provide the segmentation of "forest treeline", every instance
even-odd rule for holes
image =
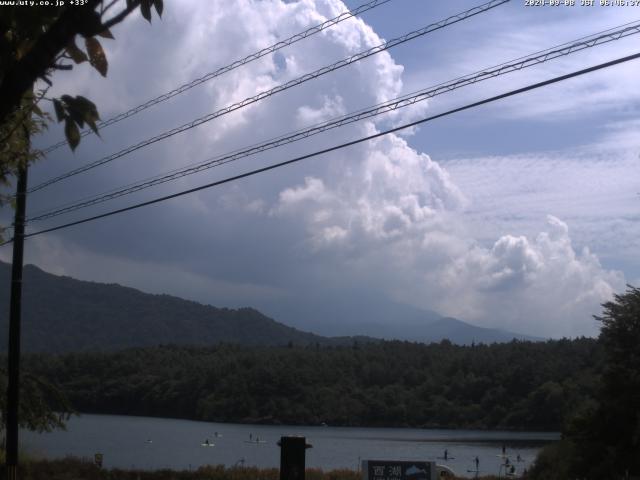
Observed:
[[[208,421],[285,424],[364,426],[391,426],[559,430],[566,415],[587,398],[598,380],[602,357],[601,346],[592,338],[538,342],[515,341],[504,344],[458,346],[446,341],[428,345],[405,342],[386,342],[338,347],[319,346],[255,347],[224,345],[209,348],[176,346],[131,349],[113,353],[32,354],[25,357],[25,368],[58,386],[78,412],[183,418]]]

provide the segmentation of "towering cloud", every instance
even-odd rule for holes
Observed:
[[[328,303],[356,288],[380,297],[451,315],[477,324],[544,336],[593,334],[597,331],[591,316],[599,311],[599,304],[625,285],[623,274],[603,268],[595,253],[574,247],[566,222],[537,209],[527,231],[505,222],[506,231],[479,232],[477,212],[488,197],[466,190],[469,182],[458,182],[445,165],[412,145],[412,136],[391,135],[216,190],[207,191],[149,209],[31,240],[28,259],[52,271],[89,279],[115,281],[148,290],[173,293],[222,306],[250,305],[259,307],[273,301],[301,312],[307,299],[324,295]],[[164,20],[143,34],[135,20],[126,21],[110,48],[110,77],[105,83],[93,83],[90,70],[55,82],[58,91],[73,91],[96,99],[105,117],[338,14],[346,8],[340,0],[268,1],[239,0],[231,6],[226,0],[191,1],[167,7]],[[70,199],[70,194],[97,191],[217,155],[398,96],[403,90],[403,68],[387,52],[250,106],[129,157],[30,201],[34,210]],[[36,170],[33,178],[49,176],[53,170],[94,157],[212,111],[384,41],[363,20],[352,20],[235,71],[105,132],[102,140],[86,137],[72,162],[60,151]],[[149,198],[372,133],[424,113],[428,104],[420,104],[409,110],[330,132],[297,144],[147,192],[135,199]],[[363,316],[367,314],[367,304],[359,304]],[[292,313],[285,321],[296,321]]]

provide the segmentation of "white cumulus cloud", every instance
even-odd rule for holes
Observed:
[[[600,310],[598,305],[624,286],[623,274],[605,269],[584,243],[577,249],[562,215],[548,216],[546,226],[539,225],[551,211],[545,208],[528,213],[528,229],[505,221],[504,229],[478,233],[479,212],[489,217],[492,195],[471,187],[474,172],[459,165],[451,168],[410,145],[410,137],[389,135],[220,189],[202,192],[159,209],[111,218],[109,222],[60,231],[28,253],[30,260],[54,271],[88,278],[91,270],[100,271],[109,265],[135,265],[136,269],[122,268],[122,278],[110,267],[108,279],[144,288],[145,280],[159,289],[188,296],[184,285],[194,285],[192,298],[224,305],[223,295],[237,304],[255,305],[266,297],[292,301],[295,292],[319,292],[357,285],[393,300],[433,310],[481,325],[546,336],[593,334],[597,331],[590,316]],[[138,22],[129,21],[115,32],[117,39],[109,51],[113,67],[108,84],[86,81],[77,92],[99,100],[103,113],[121,109],[121,103],[133,104],[278,41],[346,10],[340,0],[308,0],[296,2],[240,0],[231,9],[226,1],[193,1],[173,5],[148,39],[140,35]],[[174,169],[401,95],[405,68],[386,52],[362,62],[317,79],[159,144],[97,173],[53,191],[54,198],[34,196],[31,206],[43,208],[70,194],[106,189],[164,169]],[[143,138],[384,42],[362,19],[353,19],[209,83],[140,116],[146,121],[111,127],[101,139],[84,138],[78,156],[93,158],[140,134]],[[406,111],[351,126],[199,176],[188,177],[140,195],[154,196],[201,184],[224,175],[292,157],[379,131],[387,125],[413,118],[426,109],[426,103]],[[51,169],[66,165],[48,161],[34,169],[34,178],[50,176]],[[502,186],[514,199],[522,195],[521,182]],[[58,86],[71,91],[75,86],[68,80]],[[82,252],[80,263],[71,261],[74,251]],[[59,152],[56,161],[70,162]],[[521,213],[513,206],[508,214]]]

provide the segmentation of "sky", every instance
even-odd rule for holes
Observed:
[[[408,309],[455,317],[474,325],[551,338],[597,335],[601,304],[640,280],[637,239],[640,235],[640,91],[637,87],[639,64],[637,60],[443,118],[275,170],[123,214],[27,239],[25,259],[48,271],[85,280],[125,284],[152,293],[166,293],[221,307],[253,306],[283,323],[329,335],[333,324],[357,325],[371,319],[392,324]],[[524,0],[513,1],[273,96],[35,193],[28,198],[29,215],[239,149],[483,69],[640,19],[639,7],[525,6]],[[361,4],[357,1],[323,0],[211,0],[167,1],[162,19],[149,24],[136,14],[112,30],[116,40],[102,40],[110,66],[106,79],[85,64],[55,75],[49,95],[82,94],[96,102],[103,120]],[[75,153],[61,147],[29,170],[31,186],[381,43],[478,5],[470,1],[392,0],[386,4],[208,82],[82,140]],[[418,104],[74,213],[29,225],[31,232],[200,185],[352,140],[543,80],[637,52],[640,35],[635,35],[444,94]],[[43,148],[63,138],[60,125],[54,125],[33,143]],[[1,248],[0,259],[10,260],[10,248]],[[7,224],[11,212],[3,211],[0,220]]]

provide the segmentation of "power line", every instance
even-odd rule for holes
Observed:
[[[640,33],[640,21],[632,22],[617,30],[609,29],[606,34],[595,34],[572,43],[568,43],[507,62],[430,87],[360,111],[342,116],[317,125],[275,138],[263,143],[244,148],[221,156],[213,157],[197,164],[184,168],[175,170],[101,194],[54,208],[29,218],[28,222],[44,220],[101,203],[190,175],[307,138],[314,135],[368,118],[409,106],[419,102],[462,87],[532,66],[631,35]]]
[[[157,142],[196,127],[224,115],[311,80],[406,42],[485,12],[511,0],[492,0],[488,2],[401,36],[317,70],[265,91],[202,117],[131,146],[81,167],[77,168],[32,187],[27,193],[32,193],[63,180],[97,167]]]
[[[217,69],[152,99],[125,112],[119,114],[98,124],[98,129],[103,129],[153,106],[185,92],[199,85],[261,58],[318,33],[348,19],[387,3],[392,0],[373,0],[354,9],[343,13],[333,18],[265,48]],[[63,140],[44,149],[42,153],[47,154],[68,143],[67,141]],[[82,138],[94,132],[90,128],[81,133]]]
[[[507,2],[511,0],[492,0],[486,3],[447,18],[389,41],[307,74],[248,98],[188,123],[180,126],[86,165],[70,171],[33,187],[28,191],[31,193],[70,177],[104,164],[161,140],[203,124],[207,122],[273,95],[353,63],[419,37],[489,10]]]
[[[640,53],[635,54],[600,64],[514,90],[422,119],[335,146],[247,172],[176,193],[93,216],[24,235],[26,237],[31,237],[67,228],[140,208],[224,184],[298,162],[310,158],[328,153],[351,146],[443,117],[483,105],[569,79],[626,62],[640,58]],[[0,246],[5,245],[13,240],[0,244]]]

